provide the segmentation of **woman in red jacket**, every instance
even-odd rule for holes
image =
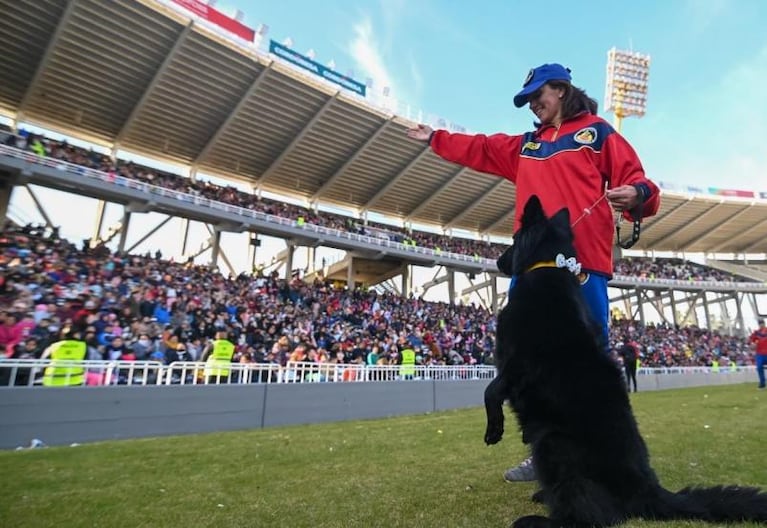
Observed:
[[[655,214],[660,204],[659,189],[645,175],[640,160],[629,143],[604,120],[597,116],[597,102],[571,83],[570,70],[559,64],[545,64],[530,70],[521,90],[513,99],[517,108],[527,104],[538,120],[534,131],[518,135],[496,134],[491,136],[458,134],[421,125],[407,131],[408,137],[429,143],[436,154],[451,162],[505,178],[516,185],[515,231],[519,228],[523,207],[531,195],[538,195],[548,216],[564,207],[569,209],[575,237],[574,244],[583,272],[583,290],[594,320],[601,328],[605,349],[608,341],[609,307],[607,284],[612,275],[613,209],[631,221]],[[506,472],[505,479],[513,481],[535,479],[530,459]]]

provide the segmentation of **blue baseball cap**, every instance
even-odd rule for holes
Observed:
[[[530,70],[523,84],[523,88],[514,98],[514,105],[519,109],[528,102],[528,96],[542,87],[547,82],[557,80],[571,82],[570,70],[559,64],[554,63],[552,64],[544,64],[536,68]]]

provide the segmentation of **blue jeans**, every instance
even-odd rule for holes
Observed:
[[[585,281],[581,285],[583,294],[591,314],[594,323],[599,326],[602,343],[600,343],[606,353],[609,353],[609,311],[608,284],[608,278],[602,275],[587,273]],[[511,278],[508,294],[510,296],[513,288],[516,283],[517,277],[515,276]]]
[[[767,355],[761,354],[756,354],[756,366],[759,382],[759,387],[766,387],[765,376],[765,368],[767,368]]]

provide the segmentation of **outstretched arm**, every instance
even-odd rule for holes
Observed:
[[[496,134],[488,136],[482,134],[472,135],[453,133],[443,130],[434,130],[426,125],[419,125],[408,130],[407,135],[412,139],[429,142],[433,151],[446,160],[478,171],[501,176],[511,181],[516,182],[519,154],[521,150],[522,136],[512,136],[504,134]]]

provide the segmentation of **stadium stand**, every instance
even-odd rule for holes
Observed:
[[[226,329],[237,347],[233,362],[240,364],[266,364],[281,368],[291,363],[341,365],[398,365],[404,348],[416,350],[418,365],[491,365],[494,344],[495,316],[485,308],[427,302],[421,299],[361,290],[350,291],[319,280],[307,284],[297,278],[289,281],[273,275],[227,277],[207,267],[163,260],[160,251],[153,255],[115,255],[104,246],[80,248],[59,237],[55,229],[30,225],[8,227],[0,240],[0,346],[9,360],[39,359],[45,348],[69,330],[80,331],[86,340],[89,360],[155,362],[159,364],[176,364],[196,361],[217,330]],[[629,338],[640,345],[642,366],[651,367],[730,365],[748,366],[755,360],[745,339],[695,327],[675,328],[667,325],[642,327],[633,322],[615,320],[611,333],[615,345]]]
[[[203,180],[195,180],[176,174],[161,171],[123,160],[112,160],[107,156],[62,142],[20,131],[19,135],[6,133],[3,139],[4,144],[60,160],[174,190],[202,196],[208,199],[257,210],[272,215],[290,219],[300,218],[306,223],[428,248],[458,254],[494,259],[504,251],[505,245],[479,240],[447,236],[416,230],[407,230],[397,226],[374,222],[364,222],[359,219],[282,202],[243,192],[233,187],[220,186]],[[677,259],[651,258],[628,258],[615,262],[615,274],[643,278],[657,278],[692,281],[735,281],[739,282],[760,281],[741,267],[730,267],[731,272]]]

